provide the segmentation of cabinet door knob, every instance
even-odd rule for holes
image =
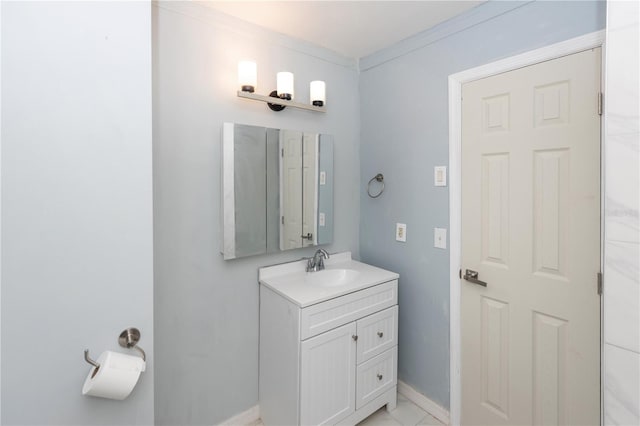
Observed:
[[[358,339],[358,336],[356,335],[352,335],[352,339],[355,341],[359,340]]]
[[[383,337],[383,332],[379,332],[381,331],[377,332],[378,337],[381,338]]]
[[[378,373],[377,376],[378,380],[382,380],[383,376],[383,375]]]

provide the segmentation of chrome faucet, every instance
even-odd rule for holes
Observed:
[[[315,253],[313,257],[309,258],[308,257],[306,271],[309,272],[315,272],[319,271],[324,270],[324,259],[328,259],[330,256],[326,250],[322,249],[318,249]]]

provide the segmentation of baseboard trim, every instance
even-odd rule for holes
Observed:
[[[450,425],[450,414],[448,410],[428,398],[403,381],[399,380],[397,384],[398,392],[431,415],[446,425]],[[247,410],[232,417],[220,423],[220,426],[244,426],[252,424],[260,419],[260,415],[259,404]]]
[[[259,420],[260,416],[259,405],[255,405],[255,406],[224,421],[219,424],[221,426],[246,426],[251,424]]]
[[[399,380],[398,383],[398,392],[415,404],[446,425],[450,425],[450,414],[448,410],[428,398],[404,382]]]

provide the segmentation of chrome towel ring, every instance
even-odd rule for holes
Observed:
[[[379,173],[371,179],[369,181],[367,187],[367,191],[368,195],[372,198],[376,198],[380,196],[383,192],[385,188],[384,177],[381,173]],[[374,180],[382,184],[381,188],[379,190],[375,195],[371,193],[371,185]]]

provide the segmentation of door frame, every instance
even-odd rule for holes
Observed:
[[[601,30],[484,65],[450,75],[448,79],[449,107],[449,183],[450,277],[450,425],[459,425],[462,411],[461,384],[461,280],[458,273],[461,268],[461,161],[462,113],[461,96],[462,84],[576,53],[589,49],[602,47],[603,59],[605,50],[605,31]],[[602,157],[604,150],[604,115],[602,115],[601,128],[601,213],[604,206],[604,174]],[[605,60],[602,64],[601,82],[602,92],[604,92],[604,76]],[[604,215],[601,214],[601,241],[604,230]],[[602,385],[601,387],[601,417],[602,415]]]

